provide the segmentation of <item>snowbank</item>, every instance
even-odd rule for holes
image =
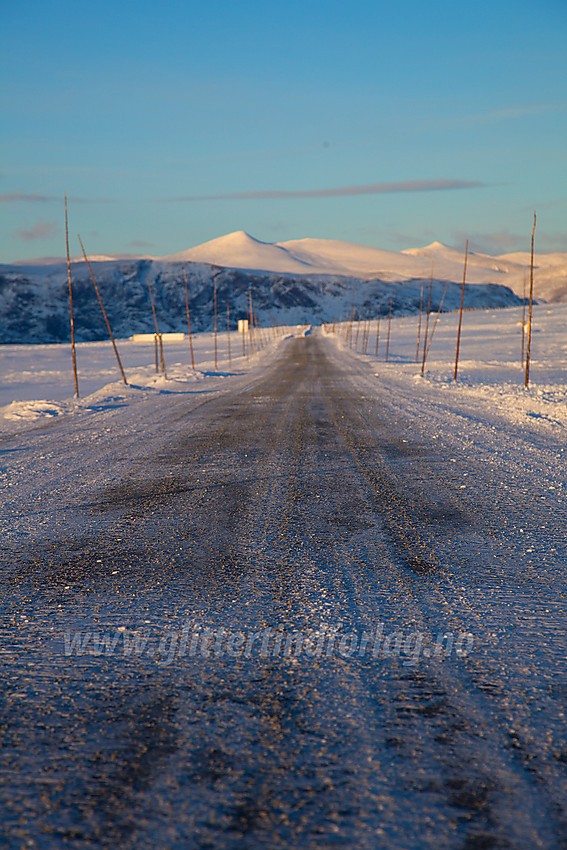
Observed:
[[[129,382],[126,386],[121,379],[111,342],[78,343],[77,350],[80,398],[75,399],[71,348],[69,344],[50,345],[0,346],[0,373],[2,377],[0,388],[0,432],[12,431],[30,422],[80,412],[92,412],[124,406],[156,394],[206,393],[218,390],[226,380],[258,368],[266,357],[271,355],[281,337],[305,334],[306,328],[300,326],[264,330],[262,338],[255,334],[255,353],[251,352],[249,335],[245,341],[246,352],[243,356],[242,336],[234,331],[230,336],[230,360],[226,332],[217,335],[217,362],[215,367],[214,334],[193,334],[195,369],[191,367],[191,357],[188,337],[182,341],[164,341],[164,350],[167,378],[156,372],[153,341],[117,340],[117,346]]]
[[[423,376],[421,372],[425,319],[422,323],[418,360],[416,364],[418,317],[394,319],[392,324],[388,363],[385,359],[387,326],[383,319],[380,328],[379,357],[375,357],[375,323],[372,323],[365,359],[376,365],[375,375],[412,409],[417,419],[431,415],[460,417],[463,434],[479,422],[494,428],[506,427],[505,422],[514,423],[523,429],[551,433],[564,440],[567,426],[567,339],[564,334],[567,321],[567,305],[539,305],[534,308],[529,389],[524,388],[525,369],[522,365],[522,308],[493,311],[477,311],[464,313],[457,382],[453,380],[458,319],[458,313],[442,314],[435,330]],[[334,337],[344,349],[346,325],[336,326]],[[362,357],[362,329],[359,334],[358,353]],[[430,334],[436,317],[432,314],[429,327]]]

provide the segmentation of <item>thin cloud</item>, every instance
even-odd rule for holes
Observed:
[[[442,191],[462,189],[481,188],[487,185],[479,181],[467,181],[451,179],[439,179],[435,180],[421,180],[355,185],[325,189],[287,191],[283,190],[274,190],[228,193],[215,195],[189,196],[168,199],[176,202],[214,200],[237,200],[250,199],[255,200],[302,198],[319,198],[411,192]]]
[[[5,194],[0,194],[0,203],[41,203],[52,202],[63,203],[64,196],[49,196],[37,194],[15,193],[9,193]],[[106,198],[90,199],[92,198],[76,197],[68,197],[69,203],[114,203],[112,199]]]
[[[0,194],[0,203],[18,203],[22,202],[41,203],[49,202],[55,200],[53,197],[36,194],[12,193]]]
[[[28,230],[17,230],[14,235],[19,239],[27,242],[49,238],[57,233],[58,229],[52,222],[39,222]]]

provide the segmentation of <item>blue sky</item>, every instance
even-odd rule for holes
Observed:
[[[89,253],[145,253],[164,256],[238,229],[269,242],[308,237],[340,239],[395,250],[441,241],[462,248],[467,237],[473,249],[496,253],[528,249],[534,208],[538,211],[537,251],[567,250],[567,3],[563,0],[480,0],[466,5],[450,0],[339,3],[334,0],[266,4],[255,0],[194,2],[139,0],[82,0],[3,0],[1,44],[0,262],[64,254],[63,196],[68,193],[72,253],[80,253],[75,234],[80,233]]]

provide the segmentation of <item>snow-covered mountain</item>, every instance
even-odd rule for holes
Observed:
[[[393,314],[412,313],[418,311],[423,277],[385,271],[378,276],[359,277],[342,273],[314,273],[315,264],[294,258],[295,263],[305,263],[303,272],[252,270],[224,267],[188,259],[183,255],[162,259],[94,261],[92,266],[114,333],[121,338],[137,332],[154,332],[154,325],[147,283],[151,286],[161,332],[185,331],[186,321],[184,273],[187,277],[192,330],[211,330],[213,325],[213,281],[216,280],[219,327],[225,328],[227,305],[232,328],[238,319],[248,315],[250,291],[255,313],[261,325],[317,323],[343,318],[354,310],[363,315],[387,314],[391,297]],[[46,265],[0,266],[0,343],[45,343],[69,340],[70,335],[67,272],[65,263]],[[107,331],[86,264],[77,260],[71,266],[76,337],[80,342],[107,338]],[[469,308],[505,307],[518,304],[519,300],[508,287],[487,283],[467,285],[464,305]],[[253,247],[256,241],[235,239],[243,262],[264,257],[264,263],[271,263],[271,257],[286,258],[286,246]],[[443,310],[457,309],[460,299],[461,283],[435,278],[431,306],[435,311],[447,286]],[[225,254],[225,262],[238,262],[238,258]],[[341,243],[335,243],[336,258],[341,252]],[[222,250],[228,247],[226,241],[220,240]],[[222,251],[213,255],[220,261]]]
[[[434,276],[432,308],[436,310],[447,282],[448,288],[443,310],[458,308],[465,255],[438,242],[422,248],[392,252],[341,241],[308,238],[278,243],[264,243],[240,230],[179,253],[159,258],[92,256],[93,269],[115,333],[120,337],[154,329],[147,283],[152,284],[161,331],[183,331],[186,326],[184,271],[189,281],[189,303],[194,330],[211,330],[213,322],[213,277],[217,283],[219,310],[229,307],[232,323],[248,314],[248,290],[252,292],[254,308],[261,323],[297,323],[329,321],[351,314],[352,309],[373,315],[388,310],[390,296],[394,313],[418,311],[422,281]],[[0,266],[0,343],[40,343],[66,340],[70,337],[66,263],[55,259]],[[529,278],[530,252],[496,256],[472,252],[468,253],[466,306],[478,308],[516,305]],[[76,331],[79,341],[106,338],[106,328],[84,259],[76,258],[72,265]],[[535,298],[550,301],[567,301],[567,253],[535,255]]]
[[[161,258],[167,261],[207,263],[237,269],[270,271],[293,274],[320,274],[343,275],[360,278],[398,281],[429,276],[432,271],[436,278],[458,282],[463,278],[464,254],[437,242],[425,247],[396,252],[378,249],[341,241],[309,238],[278,243],[263,243],[241,230],[207,242],[189,250]],[[525,278],[529,278],[530,252],[493,256],[469,251],[467,267],[467,281],[471,283],[496,283],[508,286],[522,297]],[[537,298],[548,301],[567,301],[567,253],[536,254],[534,279]]]

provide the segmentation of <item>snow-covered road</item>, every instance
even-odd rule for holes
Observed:
[[[8,847],[235,848],[557,848],[567,827],[566,786],[565,506],[557,487],[557,467],[566,465],[554,434],[540,431],[536,444],[519,428],[495,434],[465,400],[448,411],[427,387],[407,391],[387,366],[377,369],[318,332],[281,342],[258,369],[200,393],[149,397],[133,405],[109,404],[6,436],[0,446],[12,485],[3,519],[2,621],[2,824]]]

